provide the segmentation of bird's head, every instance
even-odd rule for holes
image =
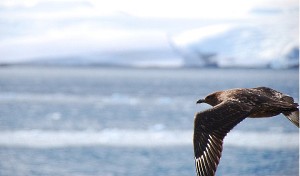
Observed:
[[[209,94],[209,95],[204,98],[206,99],[200,99],[195,103],[199,104],[202,103],[206,103],[212,106],[214,106],[222,102],[222,100],[220,96],[221,93],[219,92],[214,92],[216,93]]]

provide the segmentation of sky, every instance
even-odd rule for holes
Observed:
[[[134,16],[141,17],[172,18],[202,18],[206,19],[235,18],[245,18],[249,17],[249,12],[255,8],[262,8],[266,7],[272,9],[280,9],[287,8],[298,4],[298,1],[294,0],[228,0],[224,1],[214,0],[207,1],[203,0],[179,0],[175,1],[171,0],[125,0],[127,1],[119,0],[112,0],[108,1],[98,0],[35,0],[28,0],[24,1],[20,0],[2,0],[0,3],[1,6],[9,8],[13,7],[22,6],[30,8],[36,6],[41,3],[57,4],[57,10],[60,4],[62,9],[64,5],[79,4],[82,5],[75,10],[69,11],[61,11],[58,13],[49,14],[41,12],[39,13],[44,15],[36,18],[44,18],[75,17],[80,17],[84,16],[88,17],[95,16],[111,15],[116,12],[123,12]],[[93,11],[85,7],[92,7]]]
[[[228,0],[224,1],[214,0],[207,1],[201,0],[126,0],[111,0],[109,1],[95,0],[0,0],[0,52],[2,56],[0,59],[0,63],[10,63],[49,58],[61,58],[78,56],[83,57],[106,53],[130,51],[152,50],[164,50],[164,57],[168,52],[168,59],[173,59],[174,63],[181,64],[183,60],[171,54],[170,38],[190,30],[197,30],[201,27],[213,24],[235,23],[236,24],[257,22],[263,19],[271,20],[268,16],[276,16],[277,13],[284,14],[299,12],[298,0]],[[299,24],[299,16],[294,19],[287,19]],[[107,61],[113,57],[106,57]]]

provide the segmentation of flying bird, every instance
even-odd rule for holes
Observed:
[[[298,104],[294,102],[293,98],[287,95],[267,87],[258,87],[256,88],[238,88],[215,92],[207,96],[203,99],[198,100],[197,103],[206,103],[214,107],[204,111],[196,113],[194,121],[194,134],[193,139],[196,171],[198,176],[214,176],[221,157],[223,145],[223,139],[230,130],[247,117],[253,118],[270,117],[275,116],[281,113],[285,115],[289,120],[299,128],[299,113]]]

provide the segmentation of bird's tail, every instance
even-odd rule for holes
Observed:
[[[285,112],[283,113],[289,120],[299,128],[299,110],[295,110],[297,111]]]

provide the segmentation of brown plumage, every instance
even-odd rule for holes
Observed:
[[[270,88],[264,87],[257,87],[259,88],[241,89],[232,89],[213,93],[209,95],[204,99],[197,100],[197,103],[204,103],[211,104],[212,108],[196,114],[194,124],[194,139],[193,137],[195,159],[196,171],[198,176],[214,176],[221,156],[222,150],[223,140],[227,133],[236,125],[247,117],[255,118],[270,117],[283,113],[287,118],[299,128],[299,113],[298,104],[294,102],[293,98]]]

